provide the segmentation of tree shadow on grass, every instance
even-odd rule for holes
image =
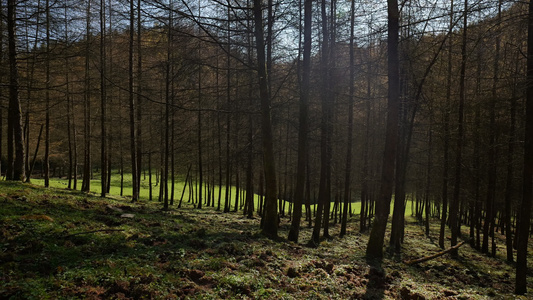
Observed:
[[[363,299],[384,299],[384,292],[387,288],[386,275],[385,271],[382,267],[382,259],[371,259],[367,258],[366,262],[371,266],[367,275],[368,280],[365,293]]]

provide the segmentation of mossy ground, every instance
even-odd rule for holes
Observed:
[[[402,255],[387,255],[381,263],[367,262],[364,256],[368,235],[359,233],[355,216],[350,220],[348,236],[338,238],[339,224],[331,224],[332,238],[324,240],[318,248],[306,247],[312,230],[303,225],[299,244],[286,241],[289,225],[287,217],[280,221],[280,241],[272,241],[260,235],[259,218],[247,219],[240,213],[221,213],[210,208],[199,210],[188,204],[181,208],[162,212],[160,202],[145,202],[133,203],[118,197],[102,198],[77,192],[18,183],[0,182],[0,299],[7,299],[213,299],[464,299],[517,299],[512,293],[514,284],[514,266],[505,262],[504,243],[500,240],[497,258],[488,257],[466,245],[459,249],[460,257],[455,260],[445,256],[414,266],[406,266],[403,261],[428,255],[440,251],[437,245],[438,220],[432,224],[430,237],[425,236],[423,227],[411,218],[407,218],[405,241]],[[133,218],[120,217],[124,214],[133,214]]]

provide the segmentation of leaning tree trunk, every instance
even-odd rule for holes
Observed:
[[[390,204],[394,180],[394,172],[398,135],[399,101],[400,90],[399,77],[399,58],[398,51],[399,29],[399,13],[397,0],[388,0],[388,37],[387,41],[388,47],[388,107],[384,155],[383,159],[381,183],[379,199],[376,204],[376,213],[374,223],[370,235],[366,252],[367,257],[372,258],[382,258],[383,254],[383,247],[387,221],[390,211]]]

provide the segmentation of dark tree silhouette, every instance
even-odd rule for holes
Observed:
[[[7,134],[8,150],[8,162],[6,179],[12,180],[25,181],[24,152],[24,138],[23,133],[21,108],[19,96],[19,77],[17,60],[16,37],[16,16],[17,2],[14,0],[8,0],[7,5],[7,19],[8,41],[9,75],[10,75],[9,88],[8,126]]]
[[[399,17],[398,2],[395,0],[388,0],[388,36],[387,40],[388,50],[388,94],[387,117],[385,144],[379,197],[376,204],[376,215],[370,235],[366,251],[367,258],[381,258],[383,255],[383,250],[384,240],[388,217],[390,212],[390,204],[394,180],[394,169],[398,136],[397,138],[398,128],[400,84],[399,79],[399,56],[398,51],[399,29]]]
[[[254,0],[253,7],[255,26],[256,45],[259,86],[261,105],[261,122],[262,138],[263,166],[264,170],[266,187],[265,196],[265,209],[262,223],[263,223],[262,233],[267,236],[273,238],[277,238],[278,234],[278,219],[276,207],[276,181],[275,160],[273,148],[273,139],[271,117],[271,102],[268,85],[268,71],[266,67],[266,60],[264,40],[262,11],[261,0]]]
[[[516,279],[515,294],[522,295],[527,292],[527,262],[528,246],[530,227],[531,206],[533,195],[533,83],[533,1],[529,1],[528,18],[527,55],[527,81],[528,83],[526,93],[526,118],[524,143],[523,188],[522,201],[519,212],[520,212],[518,234],[516,274]]]

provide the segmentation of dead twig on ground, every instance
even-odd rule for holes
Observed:
[[[450,248],[437,253],[433,255],[413,260],[403,262],[406,263],[404,264],[411,265],[416,264],[430,260],[444,255],[445,254],[457,249],[466,243],[465,241],[462,242]]]

